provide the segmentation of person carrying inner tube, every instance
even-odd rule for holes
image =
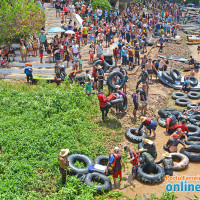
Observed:
[[[124,151],[129,153],[130,155],[128,158],[127,163],[131,162],[132,166],[133,164],[132,171],[132,178],[135,179],[137,172],[139,161],[139,156],[134,150],[129,148],[129,146],[125,146],[124,149]]]
[[[136,86],[136,90],[137,90],[140,83],[147,84],[147,86],[148,88],[149,76],[145,69],[142,69],[142,72],[138,78],[139,79]]]
[[[119,147],[115,147],[114,150],[114,154],[109,155],[109,160],[107,164],[106,174],[108,173],[108,169],[110,165],[112,158],[113,160],[113,161],[111,165],[112,167],[113,172],[113,176],[114,184],[115,188],[117,188],[117,178],[120,177],[120,182],[122,179],[122,166],[123,164],[124,171],[125,173],[125,165],[121,154],[119,154],[120,149]],[[113,158],[114,156],[114,160]]]
[[[160,159],[162,160],[156,162],[156,164],[160,164],[163,163],[164,168],[165,172],[165,175],[173,176],[173,160],[171,155],[167,152],[166,151],[163,155],[163,159]]]
[[[181,144],[186,148],[188,148],[187,145],[183,144],[185,143],[183,142],[179,139],[178,138],[178,134],[174,133],[172,138],[169,139],[166,145],[168,148],[171,154],[172,153],[177,153],[177,147],[179,143]]]
[[[189,76],[187,76],[185,82],[184,80],[183,86],[181,90],[181,93],[183,90],[185,94],[186,91],[186,93],[190,92],[190,90],[191,84],[190,86],[191,80],[190,82]]]
[[[68,172],[67,173],[66,167],[70,166],[69,165],[69,162],[67,156],[69,152],[69,149],[62,149],[59,155],[58,159],[60,164],[59,169],[60,172],[62,176],[62,184],[65,184],[66,182],[66,176]]]
[[[100,106],[100,109],[102,113],[102,119],[104,124],[105,122],[105,118],[108,118],[107,113],[108,115],[109,110],[108,106],[106,104],[107,99],[106,98],[104,94],[103,95],[104,92],[101,88],[98,93],[98,97]],[[103,112],[106,111],[106,113]]]
[[[148,136],[148,130],[150,130],[150,136],[151,134],[151,130],[153,130],[154,136],[155,138],[156,136],[156,135],[155,131],[157,127],[157,125],[156,121],[151,118],[147,117],[142,117],[144,116],[140,117],[140,121],[142,122],[138,130],[136,130],[136,134],[137,132],[138,134],[143,127],[144,125],[145,127],[145,131]]]
[[[155,159],[157,157],[157,153],[155,144],[153,143],[154,142],[148,139],[144,138],[142,140],[143,148],[147,150],[147,153],[151,154],[151,156]]]
[[[98,87],[99,91],[101,88],[103,91],[103,81],[105,77],[104,74],[104,69],[103,71],[101,64],[100,66],[99,64],[97,73],[98,81],[98,85],[99,83]]]
[[[102,53],[100,56],[99,54],[99,58],[101,61],[100,65],[104,65],[103,64],[105,60],[105,59]]]
[[[141,153],[141,159],[140,163],[143,164],[143,169],[145,169],[145,171],[149,174],[154,172],[156,168],[156,165],[154,159],[151,155],[152,154],[150,154],[146,152],[148,150],[141,148],[143,149],[139,149],[139,153]]]
[[[178,139],[182,139],[182,135],[185,139],[186,141],[187,139],[187,134],[186,136],[185,132],[183,132],[181,128],[178,128],[177,131],[176,131],[169,137],[172,138],[173,138],[173,135],[176,134],[178,135]]]
[[[166,118],[167,116],[166,121],[166,134],[171,134],[175,132],[176,130],[177,124],[177,120],[175,116],[176,115],[171,114],[170,112],[166,112]]]

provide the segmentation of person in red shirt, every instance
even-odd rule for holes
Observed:
[[[104,94],[103,95],[104,92],[101,88],[98,93],[99,105],[100,103],[100,109],[102,113],[102,119],[104,124],[105,122],[105,118],[108,118],[107,113],[108,115],[109,110],[108,106],[106,104],[106,98]],[[103,112],[106,111],[106,113]]]
[[[97,80],[98,82],[97,75],[97,68],[94,64],[93,69],[92,75],[94,79],[94,89],[98,88],[97,87]]]
[[[81,31],[77,31],[76,34],[76,40],[79,46],[79,52],[80,50],[80,43],[82,35]]]
[[[189,131],[188,126],[186,124],[186,120],[182,119],[184,120],[181,120],[181,124],[178,124],[176,128],[177,131],[179,129],[180,127],[183,133],[188,133]]]

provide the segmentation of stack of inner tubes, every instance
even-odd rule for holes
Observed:
[[[69,156],[68,157],[69,163],[69,167],[72,173],[73,174],[77,176],[77,177],[81,179],[81,181],[90,186],[95,186],[97,193],[99,193],[108,192],[110,189],[111,191],[111,182],[109,178],[106,175],[102,174],[96,172],[90,173],[88,167],[93,164],[93,163],[92,159],[85,155],[79,154],[73,154]],[[107,163],[109,158],[108,156],[100,156],[102,157],[98,157],[95,161],[95,164],[101,164],[105,165],[106,161]],[[84,168],[79,168],[75,166],[74,165],[74,164],[76,161],[83,162],[85,166]],[[96,183],[95,185],[93,182],[94,180]]]
[[[189,158],[190,161],[196,162],[200,162],[200,145],[189,145],[188,148],[184,148],[184,147],[180,150],[180,154],[181,153],[185,155]]]

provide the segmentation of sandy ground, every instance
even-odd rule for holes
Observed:
[[[168,106],[171,108],[176,108],[179,110],[184,109],[175,105],[174,100],[171,100],[171,94],[174,90],[163,85],[157,80],[154,78],[152,83],[150,85],[148,101],[148,105],[147,116],[157,119],[158,117],[158,110],[159,110]],[[136,180],[132,181],[131,174],[131,165],[128,164],[128,169],[125,174],[123,174],[124,179],[121,183],[119,190],[123,192],[126,197],[133,198],[138,193],[141,195],[142,199],[146,199],[146,197],[149,197],[151,193],[155,193],[159,196],[161,196],[161,192],[165,191],[167,183],[172,183],[179,184],[181,181],[166,181],[166,180],[159,184],[154,186],[141,183]],[[135,127],[139,127],[139,122],[133,122],[133,105],[131,95],[135,91],[137,79],[141,71],[140,66],[133,71],[134,72],[129,72],[129,81],[127,84],[127,88],[128,108],[126,113],[122,113],[116,114],[114,110],[110,111],[120,120],[122,127],[122,134],[124,134],[127,128]],[[190,54],[190,52],[188,48],[184,42],[180,44],[174,44],[168,43],[164,49],[162,54],[164,55],[181,57],[188,58]],[[156,160],[160,160],[162,157],[162,153],[164,153],[163,146],[169,138],[169,136],[165,136],[164,133],[165,129],[158,126],[157,131],[156,129],[157,136],[154,142],[156,146],[158,152],[158,156]],[[199,171],[200,163],[194,163],[190,162],[189,166],[185,171],[174,172],[174,176],[196,176],[200,175]],[[176,192],[178,199],[193,199],[194,194],[200,198],[200,194],[197,192]],[[137,150],[137,145],[131,143],[127,141],[125,137],[118,144],[122,150],[125,145],[129,145]],[[175,68],[182,69],[184,64],[172,61],[170,61],[170,67]],[[158,58],[158,49],[154,48],[149,55],[153,58]],[[196,56],[197,52],[196,48],[191,46],[192,55]],[[197,184],[198,182],[191,181],[187,183],[193,183]],[[140,113],[139,109],[137,116],[139,117]],[[187,71],[184,75],[189,73]],[[180,144],[179,149],[182,147]],[[199,77],[199,73],[198,75],[195,77]]]

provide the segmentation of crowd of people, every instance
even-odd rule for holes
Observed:
[[[126,84],[128,77],[127,66],[130,71],[137,65],[141,67],[141,74],[139,75],[136,87],[132,96],[134,106],[133,115],[135,120],[137,120],[137,110],[141,102],[141,124],[136,133],[137,135],[145,126],[145,131],[147,135],[151,134],[151,130],[155,139],[156,135],[157,122],[154,119],[147,116],[147,111],[149,87],[153,80],[153,75],[157,80],[157,75],[158,71],[167,71],[170,67],[169,58],[154,60],[150,57],[146,55],[149,38],[152,34],[159,35],[160,52],[161,52],[166,38],[171,36],[176,37],[178,33],[178,28],[174,26],[174,23],[179,22],[183,15],[179,5],[175,3],[150,0],[142,3],[132,3],[125,9],[120,11],[118,2],[114,7],[103,11],[100,7],[93,9],[91,4],[86,5],[84,1],[78,0],[74,5],[71,1],[65,0],[51,0],[52,6],[56,8],[55,16],[61,18],[61,22],[60,27],[67,31],[72,31],[75,33],[62,33],[61,36],[56,35],[49,42],[43,29],[37,38],[35,35],[31,38],[22,36],[20,40],[20,49],[22,62],[27,62],[27,56],[40,56],[40,63],[42,63],[45,50],[48,55],[48,63],[55,62],[55,75],[57,79],[61,80],[61,68],[72,66],[72,70],[68,75],[72,84],[76,79],[76,75],[83,70],[83,57],[81,49],[89,44],[88,51],[90,64],[94,62],[95,53],[102,62],[99,66],[92,65],[92,69],[87,69],[84,76],[85,90],[88,95],[91,95],[92,90],[98,89],[98,97],[103,123],[105,123],[108,117],[109,107],[107,103],[109,98],[112,93],[120,93],[123,97],[126,93]],[[138,167],[141,163],[148,173],[152,173],[155,169],[155,165],[163,163],[165,169],[165,173],[171,176],[173,175],[173,161],[171,155],[165,151],[162,161],[154,162],[157,155],[156,147],[153,141],[147,139],[143,139],[143,148],[137,152],[128,146],[124,146],[124,151],[130,154],[127,162],[132,164],[132,172],[133,180],[136,176]],[[106,75],[103,69],[103,63],[105,60],[103,54],[103,49],[111,46],[114,43],[116,43],[113,51],[113,55],[116,65],[125,77],[125,83],[123,89],[119,90],[118,78],[114,77],[113,81],[116,88],[109,88],[109,97],[105,96],[103,88],[104,82]],[[171,135],[166,145],[171,153],[177,152],[177,147],[180,142],[187,149],[187,145],[181,141],[182,137],[187,138],[185,131],[189,132],[184,119],[179,125],[175,116],[168,112],[166,118],[166,133]],[[122,165],[125,171],[126,167],[119,147],[115,147],[113,153],[109,155],[109,160],[107,166],[107,172],[111,165],[111,158],[116,161],[113,170],[114,185],[117,187],[117,178],[122,179]],[[62,176],[62,184],[66,182],[67,171],[66,169],[69,165],[68,157],[69,149],[62,149],[58,158],[60,165],[60,172]],[[0,49],[1,65],[6,67],[11,58],[15,60],[15,51],[10,44]],[[33,79],[31,66],[26,66],[25,71],[28,82]],[[194,73],[198,72],[199,69],[192,57],[189,63]],[[83,19],[82,24],[83,28],[80,28],[75,19],[75,14],[79,14]],[[187,78],[183,90],[188,91],[189,83]],[[108,76],[113,71],[110,67]],[[45,9],[44,4],[38,5]],[[66,66],[63,65],[66,60]]]

